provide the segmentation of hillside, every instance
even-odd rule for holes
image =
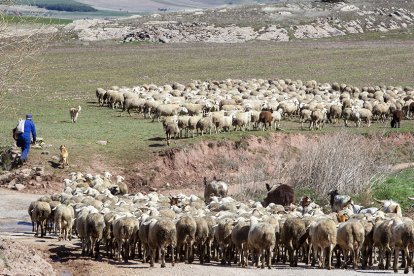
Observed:
[[[84,3],[94,7],[94,8],[106,10],[106,9],[113,10],[120,10],[132,12],[146,12],[157,11],[160,9],[164,9],[173,11],[175,10],[194,9],[198,9],[215,8],[223,6],[230,6],[242,4],[274,3],[280,1],[276,0],[207,0],[139,0],[141,1],[125,0],[114,1],[106,0],[79,0],[78,2]]]

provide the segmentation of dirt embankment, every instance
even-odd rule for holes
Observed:
[[[186,192],[202,191],[203,187],[203,176],[210,180],[215,176],[236,185],[242,183],[260,183],[264,185],[264,182],[275,183],[283,182],[289,184],[291,171],[302,151],[311,141],[317,140],[320,135],[275,133],[267,137],[258,137],[254,136],[243,138],[239,141],[207,141],[182,148],[172,148],[159,153],[152,162],[132,166],[138,172],[127,175],[127,179],[130,183],[132,192],[145,190],[150,187],[162,190],[174,190]],[[381,148],[382,157],[389,165],[409,162],[414,155],[414,136],[410,134],[392,134],[387,136],[366,137],[367,141],[375,141]]]

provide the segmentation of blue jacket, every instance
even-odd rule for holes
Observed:
[[[21,135],[20,133],[20,138],[22,138],[27,141],[30,141],[30,135],[32,132],[33,141],[36,141],[36,129],[34,124],[32,120],[25,120],[24,129],[24,131]]]

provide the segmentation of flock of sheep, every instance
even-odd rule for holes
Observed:
[[[414,89],[410,87],[379,86],[358,88],[344,84],[332,83],[319,83],[314,80],[304,82],[300,80],[280,79],[271,80],[257,79],[244,80],[228,79],[221,81],[193,81],[185,85],[176,83],[159,86],[153,84],[137,86],[131,88],[114,86],[107,90],[99,88],[95,91],[99,104],[128,111],[135,110],[146,118],[162,120],[167,137],[167,142],[172,137],[179,137],[188,136],[191,131],[193,138],[195,130],[198,134],[235,130],[267,129],[280,128],[280,122],[285,119],[290,120],[294,117],[298,117],[302,128],[304,123],[309,123],[309,129],[319,129],[327,122],[335,124],[339,119],[343,119],[346,127],[349,121],[353,121],[358,128],[363,120],[369,128],[372,121],[383,122],[392,118],[391,126],[399,128],[401,120],[405,117],[411,117],[414,107]]]
[[[122,176],[117,176],[115,181],[111,181],[112,175],[106,172],[104,176],[76,173],[71,173],[71,179],[64,179],[65,187],[62,193],[42,197],[31,203],[28,211],[33,223],[33,231],[37,224],[36,236],[40,233],[42,237],[53,230],[60,239],[71,239],[74,231],[82,243],[82,253],[97,258],[102,257],[101,247],[105,248],[107,258],[113,258],[118,261],[138,260],[142,262],[149,262],[151,267],[159,259],[162,267],[166,267],[166,261],[192,263],[197,257],[200,264],[219,260],[224,265],[234,263],[244,267],[251,265],[271,268],[275,263],[288,261],[291,266],[297,266],[299,261],[312,266],[317,262],[320,268],[331,268],[335,252],[336,266],[345,268],[351,263],[355,269],[360,265],[364,268],[373,266],[378,256],[378,269],[389,269],[394,251],[394,270],[398,271],[399,255],[402,251],[401,266],[407,274],[410,265],[414,246],[414,220],[403,216],[399,204],[391,200],[381,201],[383,208],[364,208],[355,204],[348,195],[339,195],[337,191],[330,192],[332,213],[325,214],[319,206],[308,197],[304,197],[295,203],[292,187],[285,185],[266,186],[269,192],[263,203],[250,200],[240,202],[227,195],[228,184],[215,178],[210,181],[204,180],[204,200],[195,195],[164,196],[158,192],[130,194]],[[278,202],[284,202],[286,206],[281,206]]]

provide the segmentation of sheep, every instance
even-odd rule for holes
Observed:
[[[403,252],[403,258],[402,262],[404,267],[404,272],[406,275],[409,271],[409,266],[412,261],[410,255],[410,251],[414,246],[414,221],[406,221],[404,222],[399,219],[396,220],[394,220],[392,227],[392,243],[394,247],[394,259],[393,268],[395,273],[398,273],[398,266],[397,264],[399,256],[399,251],[402,250]]]
[[[294,115],[298,110],[298,106],[299,102],[295,99],[295,101],[293,102],[281,102],[278,107],[278,111],[282,111],[280,112],[290,118],[290,116]]]
[[[298,260],[298,252],[297,252],[302,245],[305,241],[307,237],[307,228],[304,220],[297,218],[287,218],[282,227],[281,238],[282,243],[284,244],[288,252],[290,260],[290,266],[293,267],[297,266]],[[293,253],[296,251],[296,254]]]
[[[88,247],[87,251],[89,251],[91,257],[95,256],[95,259],[98,259],[99,255],[100,242],[103,240],[103,233],[105,226],[105,222],[104,217],[102,214],[98,213],[89,213],[86,217],[85,229],[85,233],[88,240],[87,243],[87,247]]]
[[[326,115],[327,111],[326,108],[321,109],[323,110],[316,110],[312,111],[311,116],[310,115],[311,120],[310,124],[309,129],[319,129],[320,123],[322,123],[322,127],[324,126],[325,118],[326,120]]]
[[[106,90],[102,88],[97,88],[96,91],[96,96],[98,99],[98,105],[101,106],[104,104],[104,96],[106,92]]]
[[[382,211],[385,213],[394,213],[398,215],[396,216],[402,217],[402,212],[400,204],[392,200],[379,200],[374,198],[375,201],[382,204]]]
[[[125,262],[128,262],[129,254],[130,250],[129,249],[130,242],[133,237],[134,229],[135,226],[138,222],[136,218],[132,217],[122,217],[113,221],[113,231],[114,239],[118,246],[117,256],[117,260],[120,261],[121,257],[121,253],[123,252],[123,258]]]
[[[194,219],[196,223],[195,244],[197,245],[198,253],[199,251],[199,256],[200,264],[203,264],[205,261],[205,256],[206,246],[209,236],[209,227],[207,221],[204,217],[196,217]]]
[[[121,108],[123,108],[124,98],[124,94],[117,91],[110,90],[106,93],[109,93],[108,100],[110,105],[112,109],[119,106]]]
[[[250,230],[250,223],[246,221],[243,217],[240,217],[232,230],[231,237],[232,243],[237,251],[236,254],[238,253],[239,257],[239,263],[242,267],[246,267],[247,265],[247,252],[248,246],[247,246],[249,230]]]
[[[373,113],[369,110],[364,108],[358,108],[352,107],[351,119],[355,122],[355,126],[358,127],[359,127],[362,120],[366,121],[367,127],[370,127],[372,114]]]
[[[288,206],[293,203],[295,199],[294,195],[294,191],[292,187],[288,185],[283,184],[273,185],[272,187],[267,183],[266,182],[267,195],[263,202],[263,206],[265,207],[269,205],[270,203],[279,204],[283,206]]]
[[[234,116],[233,112],[232,114],[225,116],[217,116],[213,118],[212,119],[213,123],[215,126],[216,130],[216,134],[217,134],[222,130],[230,131],[232,126]]]
[[[206,177],[204,177],[204,199],[206,204],[210,202],[211,198],[211,196],[216,196],[225,197],[227,196],[228,188],[228,184],[223,181],[219,180],[217,180],[215,176],[212,181],[208,183]]]
[[[271,269],[271,264],[272,252],[276,244],[276,240],[275,231],[274,227],[268,223],[259,223],[256,217],[252,216],[250,219],[250,228],[248,234],[248,243],[249,247],[253,252],[257,254],[257,267],[259,267],[259,262],[261,262],[261,268],[264,268],[264,262],[262,257],[266,256],[267,258],[266,263],[268,268]]]
[[[123,176],[117,175],[117,179],[115,184],[109,187],[108,188],[112,195],[123,195],[128,194],[128,188],[127,184],[123,182],[125,179]]]
[[[233,225],[233,220],[230,218],[224,218],[220,220],[219,220],[217,225],[215,226],[214,233],[214,239],[218,246],[220,250],[221,260],[221,264],[224,265],[227,261],[230,265],[230,252],[231,236]]]
[[[192,116],[196,116],[203,115],[205,106],[204,104],[198,104],[188,103],[183,106],[187,109],[188,113],[188,115]]]
[[[311,115],[312,111],[308,109],[302,109],[300,112],[299,117],[300,115],[301,129],[303,129],[303,124],[306,122],[311,122]]]
[[[379,251],[378,256],[379,254],[379,262],[378,269],[384,269],[388,270],[390,265],[390,257],[392,251],[391,247],[392,235],[391,229],[392,221],[379,221],[374,225],[373,236],[373,245],[378,247]],[[384,268],[384,254],[387,260]]]
[[[182,138],[183,138],[183,130],[185,130],[185,137],[188,137],[188,131],[189,131],[188,127],[189,123],[189,118],[190,120],[191,116],[185,115],[183,116],[178,116],[177,121],[178,128],[180,129],[179,137]]]
[[[268,111],[267,111],[261,111],[259,115],[259,123],[262,127],[262,131],[263,131],[267,128],[267,124],[271,130],[273,121],[272,112]]]
[[[403,119],[404,118],[404,114],[402,110],[395,110],[392,114],[393,117],[391,121],[391,127],[394,128],[400,128],[400,123]]]
[[[372,113],[372,115],[377,117],[377,121],[384,123],[389,112],[390,107],[389,106],[387,103],[382,103],[384,102],[380,103],[379,103],[373,106]]]
[[[242,112],[236,113],[234,119],[233,117],[233,122],[232,124],[234,127],[235,132],[237,130],[237,126],[241,131],[244,131],[246,128],[247,126],[248,130],[250,130],[251,114],[250,110],[246,112]]]
[[[33,217],[33,213],[34,207],[37,201],[32,201],[29,206],[28,211],[28,213],[32,223],[32,232],[36,231],[35,230],[35,221]]]
[[[337,232],[336,225],[334,221],[330,219],[323,219],[310,225],[309,234],[314,254],[314,261],[316,261],[317,257],[318,250],[320,250],[319,263],[319,268],[325,268],[325,258],[328,257],[328,270],[332,269],[331,268],[332,253],[335,246],[337,242]],[[328,252],[327,257],[325,249],[328,248]]]
[[[62,238],[66,241],[68,237],[70,241],[72,237],[72,230],[74,218],[74,211],[72,207],[73,206],[69,206],[62,204],[61,204],[56,207],[54,211],[54,223],[56,227],[59,232],[59,242]]]
[[[157,219],[151,218],[146,214],[141,217],[141,218],[139,226],[138,235],[140,242],[141,240],[141,244],[143,251],[143,262],[145,263],[147,260],[147,254],[151,255],[150,254],[149,246],[148,242],[149,230],[150,224],[155,222],[156,220]]]
[[[190,117],[190,118],[188,122],[188,130],[192,132],[192,138],[194,138],[194,130],[196,130],[197,129],[198,121],[202,119],[204,117],[198,116],[194,116]]]
[[[79,114],[81,110],[81,106],[78,106],[78,108],[70,108],[69,112],[70,112],[71,121],[72,123],[76,123],[78,119]]]
[[[342,114],[342,107],[338,105],[334,104],[330,106],[328,119],[330,123],[336,124],[338,119],[341,118]]]
[[[84,207],[78,210],[76,210],[76,214],[75,227],[78,237],[81,239],[82,255],[86,254],[87,252],[87,248],[89,243],[89,239],[86,232],[87,231],[86,220],[87,222],[87,217],[89,213],[97,213],[98,211],[93,207],[87,206],[89,207]]]
[[[135,97],[127,97],[129,98],[125,98],[123,104],[123,112],[126,110],[131,117],[130,109],[136,109],[137,113],[139,113],[143,111],[146,100]]]
[[[256,129],[258,127],[260,115],[261,111],[255,110],[250,110],[251,114],[251,122],[253,126],[253,129]],[[263,109],[262,111],[264,111]]]
[[[37,225],[35,236],[37,237],[39,233],[39,225],[41,229],[41,237],[45,237],[43,236],[46,235],[46,222],[51,214],[51,210],[50,206],[48,202],[38,201],[37,200],[34,204],[32,212],[32,217],[35,222]]]
[[[154,122],[155,118],[158,118],[158,121],[160,121],[161,116],[170,116],[179,115],[180,113],[181,112],[185,110],[185,109],[178,104],[159,104],[155,109],[155,115],[153,119]]]
[[[374,223],[373,221],[363,220],[358,221],[363,225],[365,234],[364,239],[364,241],[361,249],[362,257],[362,269],[365,269],[368,263],[371,267],[373,262],[372,258],[373,248],[373,237]]]
[[[174,249],[177,243],[177,233],[175,225],[171,220],[167,219],[162,219],[155,222],[150,223],[149,230],[148,239],[148,243],[151,255],[151,259],[150,266],[154,268],[154,262],[157,248],[161,255],[161,268],[165,267],[165,261],[166,247],[171,245],[171,249],[172,267],[175,264],[174,259]]]
[[[337,242],[343,251],[344,259],[344,263],[343,267],[347,269],[348,257],[348,252],[352,256],[353,260],[353,265],[354,269],[357,269],[357,261],[364,242],[365,236],[365,230],[363,225],[358,221],[352,220],[343,223],[339,225],[337,232]]]
[[[211,135],[211,131],[214,126],[212,121],[211,117],[202,117],[202,118],[198,120],[196,125],[197,133],[198,134],[199,129],[201,132],[201,136],[203,136],[203,132],[208,130],[210,135]]]
[[[329,197],[330,195],[330,203],[332,210],[332,212],[338,212],[344,209],[349,205],[353,203],[351,197],[347,195],[339,195],[338,190],[336,189],[328,193]]]
[[[192,250],[193,244],[195,240],[195,236],[197,227],[196,221],[190,216],[185,215],[178,220],[176,224],[177,238],[177,260],[182,246],[184,246],[185,254],[185,263],[192,263],[194,256],[193,258]]]
[[[177,123],[175,122],[171,122],[173,123],[168,123],[164,125],[164,129],[165,129],[167,145],[168,145],[169,147],[171,138],[175,138],[176,139],[179,137],[180,133],[180,128],[179,128]]]

